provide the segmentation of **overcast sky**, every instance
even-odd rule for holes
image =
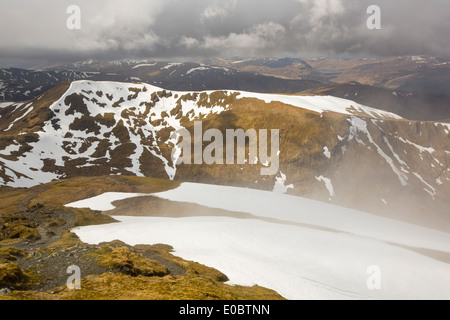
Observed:
[[[140,58],[173,60],[178,59],[194,60],[206,57],[256,56],[261,57],[291,57],[345,55],[387,56],[400,55],[420,55],[449,56],[450,48],[449,23],[450,1],[445,0],[221,0],[46,0],[0,0],[0,64],[18,60],[47,60],[51,62],[65,62],[89,59],[127,59]],[[81,10],[81,30],[69,30],[65,24],[69,16],[66,12],[70,4],[77,4]],[[367,6],[377,4],[381,9],[381,30],[369,30],[366,25],[368,17]]]

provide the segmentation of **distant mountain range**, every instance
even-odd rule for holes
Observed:
[[[450,121],[449,62],[435,58],[421,57],[400,57],[388,59],[296,59],[292,58],[276,59],[259,58],[251,59],[207,59],[199,63],[187,62],[182,63],[145,60],[131,60],[107,62],[91,61],[77,63],[39,70],[32,70],[12,68],[0,69],[0,101],[23,101],[35,98],[46,91],[63,82],[81,80],[128,82],[143,82],[170,90],[185,91],[224,90],[240,90],[264,93],[313,94],[325,94],[353,100],[362,104],[396,113],[406,118],[416,120]]]
[[[352,82],[357,82],[362,84],[380,87],[394,90],[441,94],[449,93],[450,65],[450,60],[423,56],[407,56],[377,59],[372,58],[348,59],[329,59],[325,58],[301,59],[290,58],[278,59],[259,58],[249,59],[232,59],[228,60],[220,59],[210,59],[205,61],[211,64],[232,68],[237,70],[255,72],[266,75],[295,80],[302,79],[325,81],[342,84]]]
[[[283,59],[258,58],[248,59],[209,59],[204,61],[211,64],[218,65],[242,71],[255,72],[259,74],[293,80],[299,79],[320,81],[321,85],[307,91],[306,93],[328,94],[344,98],[349,98],[363,104],[397,113],[408,119],[423,120],[450,120],[450,60],[424,56],[408,56],[379,59],[362,58],[358,59],[328,59],[324,58],[302,59],[287,58]]]
[[[316,87],[321,84],[316,81],[289,80],[257,74],[253,72],[241,72],[237,70],[214,66],[208,66],[196,63],[178,63],[143,61],[122,61],[118,62],[91,62],[72,64],[41,71],[18,69],[12,68],[0,70],[0,99],[8,101],[21,101],[36,97],[61,82],[79,80],[83,79],[97,81],[138,82],[143,82],[166,88],[170,90],[189,91],[236,89],[259,92],[294,93]]]

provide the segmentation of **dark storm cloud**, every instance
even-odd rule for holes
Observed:
[[[244,0],[130,0],[76,1],[58,0],[3,0],[0,4],[2,16],[0,20],[0,61],[10,58],[19,59],[47,59],[53,61],[69,61],[86,59],[161,58],[194,58],[214,56],[286,56],[350,54],[387,56],[396,55],[427,55],[448,56],[450,45],[448,31],[450,26],[447,14],[450,10],[450,2],[446,0],[392,0]],[[66,26],[67,15],[66,10],[70,4],[77,4],[81,9],[81,30],[68,30]],[[367,30],[367,7],[372,4],[380,5],[382,30]]]

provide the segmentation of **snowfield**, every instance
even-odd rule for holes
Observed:
[[[195,203],[204,206],[249,213],[254,216],[250,219],[222,216],[171,218],[114,216],[121,222],[106,225],[82,227],[72,230],[86,243],[97,243],[119,239],[131,245],[165,243],[173,246],[175,255],[216,268],[229,276],[230,284],[249,285],[258,285],[273,289],[288,299],[450,299],[450,271],[449,258],[446,262],[431,258],[437,250],[443,258],[450,256],[450,234],[323,203],[287,195],[257,190],[190,183],[183,183],[179,188],[152,195],[167,200]],[[111,193],[66,205],[104,210],[111,209],[113,200],[123,199],[127,195]],[[370,270],[380,270],[379,288],[371,286],[374,274]],[[128,194],[130,198],[143,194]]]

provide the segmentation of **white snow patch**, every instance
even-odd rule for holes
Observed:
[[[154,66],[158,63],[154,62],[156,63],[150,63],[140,64],[133,67],[132,68],[132,69],[136,69],[142,67],[149,67]]]
[[[285,174],[280,171],[280,177],[276,176],[276,179],[274,187],[273,192],[284,194],[288,192],[289,189],[293,189],[294,187],[294,185],[293,184],[287,185],[285,185],[287,179]]]
[[[367,137],[370,143],[375,146],[379,155],[386,161],[397,176],[403,186],[406,186],[408,178],[404,172],[401,172],[405,170],[403,168],[399,169],[395,166],[393,161],[374,141],[367,127],[367,122],[359,117],[352,116],[347,120],[351,123],[349,141],[354,138],[360,144],[362,141],[358,139],[358,132],[364,133]],[[397,154],[398,160],[400,159]]]
[[[434,187],[429,184],[424,180],[422,176],[417,173],[414,172],[413,174],[424,184],[431,190],[429,190],[424,188],[425,192],[426,191],[434,198],[436,194],[436,191]]]
[[[169,69],[175,66],[182,65],[182,63],[170,63],[168,64],[164,67],[160,69]]]
[[[402,165],[408,166],[406,162],[402,160],[401,159],[395,152],[392,146],[386,136],[384,136],[383,139],[386,144],[398,162]]]
[[[330,199],[328,200],[331,200],[332,196],[333,198],[335,194],[333,186],[330,179],[322,176],[322,175],[320,176],[315,178],[319,181],[324,183],[330,195]]]
[[[81,208],[89,208],[92,210],[96,210],[105,211],[112,210],[116,208],[112,203],[116,201],[142,196],[146,194],[136,193],[128,193],[112,192],[108,192],[95,197],[70,203],[65,205],[66,207]]]
[[[20,120],[22,119],[30,113],[34,108],[35,107],[32,107],[28,109],[23,115],[18,118],[17,118],[10,124],[8,128],[3,131],[9,131],[14,125],[16,123]],[[29,105],[25,107],[26,109]]]
[[[326,147],[325,145],[323,154],[329,159],[331,158],[331,154],[327,146]]]
[[[131,245],[165,243],[173,246],[175,255],[213,267],[227,274],[231,284],[252,286],[256,284],[275,290],[288,299],[450,299],[450,265],[393,244],[450,252],[450,234],[320,202],[265,191],[200,184],[184,183],[179,187],[169,191],[153,194],[154,196],[173,201],[196,203],[200,205],[232,211],[251,213],[255,218],[241,219],[226,216],[210,217],[167,218],[159,217],[114,217],[119,223],[72,229],[84,242],[97,244],[104,241],[121,240]],[[377,264],[382,270],[382,290],[369,290],[366,285],[368,267]],[[100,207],[105,205],[104,200],[97,198]],[[264,221],[257,217],[271,218],[273,222]],[[335,232],[314,226],[329,228],[342,232]],[[94,209],[99,207],[92,203]]]
[[[436,151],[434,148],[430,147],[425,147],[412,142],[407,139],[401,138],[403,137],[398,137],[399,140],[406,144],[409,144],[417,148],[420,152],[420,153],[427,152],[431,154],[432,154]]]
[[[196,67],[198,68],[193,68],[187,71],[186,74],[187,75],[194,72],[199,71],[206,71],[211,69],[207,67]]]
[[[0,109],[5,108],[11,106],[15,104],[15,102],[0,102]]]

